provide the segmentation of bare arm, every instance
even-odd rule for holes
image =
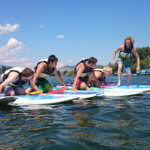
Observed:
[[[40,76],[40,73],[44,71],[45,65],[44,63],[40,63],[38,66],[38,67],[35,74],[34,73],[34,77],[32,83],[34,89],[36,90],[40,90],[36,84],[37,80]]]
[[[19,78],[19,74],[15,72],[11,72],[6,80],[0,84],[0,94],[2,91],[3,87],[9,84],[18,80]]]
[[[137,66],[136,71],[139,71],[140,69],[140,58],[136,50],[136,48],[133,48],[132,53],[136,56],[137,60]]]
[[[61,82],[59,83],[62,83],[67,90],[67,87],[63,80],[62,79],[60,75],[59,77],[59,73],[58,75],[57,71],[55,67],[54,73],[55,77]]]
[[[113,56],[113,58],[112,65],[115,66],[115,59],[117,52],[123,49],[123,45],[119,47],[114,51]]]
[[[80,64],[80,65],[77,72],[76,76],[75,76],[73,85],[72,90],[75,91],[77,90],[76,87],[77,82],[80,76],[84,70],[85,68],[83,64]]]

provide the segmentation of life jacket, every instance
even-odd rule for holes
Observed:
[[[126,48],[124,51],[120,51],[119,54],[119,55],[117,59],[118,60],[122,60],[125,65],[128,65],[126,64],[130,65],[133,55],[132,53],[132,49],[127,50]]]
[[[82,82],[87,82],[89,73],[93,71],[93,68],[89,67],[86,66],[86,62],[89,60],[87,59],[83,60],[81,60],[76,66],[74,70],[74,74],[76,75],[77,74],[77,70],[76,70],[78,65],[81,63],[83,63],[85,68],[81,75],[80,74],[79,80],[84,81]]]
[[[120,51],[119,54],[120,57],[125,58],[131,58],[133,56],[132,51],[132,49],[127,50],[126,48],[124,51]]]
[[[54,68],[49,68],[48,59],[43,59],[45,60],[41,60],[39,61],[34,69],[35,73],[36,72],[39,64],[44,62],[45,64],[46,62],[47,67],[45,71],[40,73],[40,78],[43,78],[50,77],[50,75],[54,72]]]
[[[22,72],[25,68],[21,67],[16,67],[9,69],[4,72],[1,76],[1,79],[3,83],[8,77],[11,72],[15,72],[19,74],[19,80],[15,82],[10,83],[10,85],[14,86],[26,84],[25,83],[29,81],[25,81],[21,80]]]

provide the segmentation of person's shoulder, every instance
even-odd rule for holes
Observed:
[[[134,46],[132,50],[136,51],[136,48]]]
[[[124,45],[120,45],[118,48],[118,49],[123,51],[124,49]]]
[[[40,69],[41,70],[42,68],[42,70],[46,68],[47,66],[47,64],[43,62],[42,62],[38,65],[37,70]]]
[[[78,64],[77,67],[78,71],[80,69],[84,69],[85,67],[84,62],[83,64],[82,62]]]
[[[18,77],[20,75],[16,72],[10,72],[9,77],[11,76]]]
[[[102,72],[97,70],[95,70],[94,73],[100,75],[102,74]]]
[[[98,78],[100,78],[102,74],[102,72],[98,71],[94,71],[95,76]]]
[[[132,52],[137,52],[135,47],[133,47]]]

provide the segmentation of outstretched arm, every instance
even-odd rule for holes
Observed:
[[[67,87],[63,80],[62,79],[60,75],[59,77],[59,75],[56,69],[55,68],[54,73],[55,77],[61,82],[59,83],[62,83],[67,90]]]
[[[123,46],[123,45],[119,47],[114,51],[113,56],[113,58],[112,65],[115,66],[115,58],[118,51],[122,50]]]
[[[132,48],[134,49],[132,51],[135,56],[136,56],[137,60],[137,66],[136,71],[138,72],[140,69],[140,58],[137,51],[136,52],[136,48]]]

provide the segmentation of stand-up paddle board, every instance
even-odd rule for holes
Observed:
[[[57,92],[56,94],[52,93],[55,95],[62,95],[66,96],[64,95],[69,96],[75,96],[79,97],[80,101],[82,99],[86,99],[94,97],[101,94],[99,91],[95,91],[91,90],[89,91],[85,90],[81,90],[73,91],[71,89],[67,89],[69,90],[66,90],[58,94]],[[58,88],[54,88],[55,90]]]
[[[71,96],[55,95],[23,95],[21,96],[16,96],[16,100],[12,103],[14,104],[23,105],[38,104],[54,104],[68,102],[79,98],[76,96]]]
[[[127,89],[129,88],[125,89],[117,88],[118,87],[114,88],[100,88],[92,87],[93,90],[98,91],[102,91],[104,92],[100,95],[98,96],[110,96],[108,97],[112,96],[116,96],[114,97],[119,96],[125,96],[134,95],[141,94],[143,91],[136,89]]]

